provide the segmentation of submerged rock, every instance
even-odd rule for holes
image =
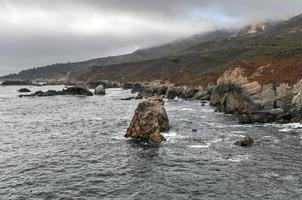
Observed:
[[[243,139],[234,143],[235,145],[244,146],[244,147],[247,146],[251,146],[254,142],[254,140],[249,136],[245,136]]]
[[[106,91],[105,93],[105,89],[103,85],[98,85],[100,86],[97,86],[94,92],[94,94],[101,95],[105,95]]]
[[[150,97],[148,100],[139,104],[135,111],[135,113],[125,136],[125,137],[129,137],[133,138],[146,140],[159,143],[166,140],[164,136],[159,132],[164,131],[168,131],[170,127],[168,117],[165,109],[163,100],[159,97]]]
[[[32,92],[28,89],[26,88],[20,88],[22,89],[16,90],[20,93]]]

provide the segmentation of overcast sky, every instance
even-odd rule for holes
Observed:
[[[0,75],[17,72],[24,69],[61,62],[78,61],[111,55],[116,55],[128,53],[140,48],[148,47],[171,41],[178,38],[219,28],[228,28],[239,27],[263,19],[284,19],[302,13],[302,0],[180,0],[0,0]]]

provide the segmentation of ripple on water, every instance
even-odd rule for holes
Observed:
[[[90,97],[70,97],[16,98],[18,87],[0,87],[0,199],[87,199],[91,200],[106,199],[244,199],[243,194],[249,194],[248,199],[287,199],[302,199],[300,187],[302,175],[302,145],[296,135],[279,132],[285,129],[298,131],[302,128],[301,124],[279,125],[274,124],[258,125],[238,125],[236,117],[214,112],[213,108],[208,105],[202,107],[199,101],[168,100],[165,105],[173,129],[163,135],[167,138],[167,142],[160,145],[154,145],[129,139],[123,137],[139,100],[121,101],[120,98],[130,96],[130,91],[107,89],[107,95]],[[246,134],[251,135],[255,140],[255,144],[249,148],[243,148],[232,144]],[[52,87],[30,88],[34,91],[40,89],[46,90]]]

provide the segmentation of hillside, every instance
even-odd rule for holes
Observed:
[[[170,81],[177,84],[196,85],[206,85],[210,82],[215,82],[218,77],[229,68],[234,68],[239,66],[244,69],[251,75],[264,66],[266,66],[264,71],[253,78],[261,83],[278,80],[285,82],[293,83],[302,77],[301,67],[302,47],[301,43],[302,39],[302,17],[301,15],[280,23],[260,23],[245,27],[238,31],[217,31],[201,35],[196,35],[189,38],[181,39],[162,46],[139,50],[131,54],[119,56],[96,59],[83,62],[54,65],[40,68],[23,71],[16,75],[5,77],[9,78],[34,79],[67,79],[75,81],[80,80],[86,81],[104,79],[115,80],[123,82],[132,81],[151,81],[157,79]]]
[[[138,50],[130,54],[115,56],[104,57],[81,62],[71,63],[55,64],[42,67],[35,68],[27,70],[24,70],[17,74],[13,74],[5,76],[1,78],[8,79],[68,79],[70,73],[79,74],[83,74],[87,72],[90,67],[97,66],[108,66],[117,64],[128,63],[150,60],[174,55],[181,54],[183,50],[197,44],[204,42],[213,40],[217,40],[230,37],[236,35],[238,31],[219,30],[210,32],[207,33],[199,34],[186,38],[182,38],[160,46],[143,49]]]
[[[302,67],[301,63],[302,53],[302,29],[300,28],[302,23],[302,17],[298,16],[286,21],[271,27],[267,30],[258,32],[254,34],[246,34],[235,37],[209,41],[198,44],[183,50],[181,55],[162,58],[148,61],[114,65],[108,66],[96,66],[92,68],[85,74],[78,75],[74,74],[78,79],[85,80],[110,79],[121,81],[148,81],[156,79],[167,80],[180,84],[199,85],[205,85],[216,80],[226,69],[240,66],[248,71],[251,75],[261,67],[266,66],[266,70],[272,73],[263,73],[255,78],[261,82],[270,82],[276,80],[283,82],[295,83],[302,75]]]

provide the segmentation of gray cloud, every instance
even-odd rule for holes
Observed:
[[[302,0],[246,0],[242,1],[238,0],[132,0],[12,0],[0,0],[0,25],[0,75],[17,72],[22,69],[60,62],[77,61],[104,56],[128,53],[137,49],[156,45],[176,39],[176,38],[220,28],[230,28],[239,27],[260,19],[286,19],[302,12]]]

